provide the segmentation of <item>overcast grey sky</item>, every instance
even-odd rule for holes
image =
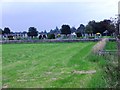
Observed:
[[[36,27],[38,31],[42,31],[46,30],[48,31],[51,29],[55,29],[55,28],[57,25],[60,29],[63,24],[67,24],[71,26],[75,26],[77,29],[80,24],[84,24],[86,25],[90,20],[94,20],[99,21],[105,19],[110,19],[110,17],[115,17],[115,14],[117,14],[118,10],[117,11],[118,5],[118,1],[120,0],[78,0],[71,0],[73,1],[68,0],[64,1],[64,0],[43,0],[26,0],[26,2],[25,2],[22,0],[2,0],[2,6],[0,6],[0,10],[2,7],[2,12],[0,12],[2,16],[2,20],[0,28],[8,27],[13,31],[28,31],[28,28],[32,26]]]

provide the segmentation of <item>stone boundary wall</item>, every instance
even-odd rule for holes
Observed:
[[[17,43],[15,44],[20,43],[37,43],[50,42],[86,42],[90,41],[95,42],[102,40],[100,39],[73,39],[75,40],[71,39],[58,40],[56,39],[47,39],[43,40],[2,40],[1,39],[0,44],[8,44],[15,43],[13,44]]]
[[[116,38],[109,38],[109,41],[116,41]]]

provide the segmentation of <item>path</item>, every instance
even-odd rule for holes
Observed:
[[[105,46],[107,41],[108,41],[108,38],[104,38],[96,44],[93,48],[93,50],[92,48],[93,53],[99,53],[99,51],[103,50]]]

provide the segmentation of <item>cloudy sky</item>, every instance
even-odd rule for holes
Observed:
[[[1,0],[0,7],[0,17],[1,21],[0,24],[0,28],[8,27],[13,31],[28,31],[28,28],[32,26],[36,27],[38,31],[42,31],[46,30],[48,31],[52,29],[55,29],[56,25],[59,29],[63,24],[67,24],[71,26],[75,26],[77,29],[80,24],[85,24],[85,25],[91,20],[99,21],[105,19],[110,19],[110,17],[115,17],[115,16],[118,12],[118,1],[120,0]]]

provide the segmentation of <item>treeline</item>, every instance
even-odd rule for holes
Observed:
[[[81,25],[77,28],[73,27],[71,27],[68,25],[62,25],[60,29],[57,27],[53,30],[50,30],[48,33],[46,30],[41,32],[38,32],[37,28],[33,27],[29,27],[28,31],[21,32],[19,33],[25,34],[29,35],[27,36],[33,38],[33,37],[37,37],[39,33],[40,34],[44,35],[42,34],[49,35],[47,36],[53,35],[54,38],[54,35],[59,34],[63,34],[67,36],[67,35],[72,33],[76,33],[77,37],[80,37],[85,34],[92,34],[101,33],[103,36],[105,31],[107,34],[108,35],[113,35],[114,32],[115,34],[116,28],[114,24],[111,20],[107,19],[104,20],[99,22],[94,21],[96,20],[91,21],[90,20],[86,26],[82,24],[79,24]],[[2,30],[1,28],[0,30],[0,34],[4,35],[7,34],[14,34],[14,32],[13,32],[8,28],[10,27],[6,27]],[[39,38],[41,37],[43,36],[39,36]]]

